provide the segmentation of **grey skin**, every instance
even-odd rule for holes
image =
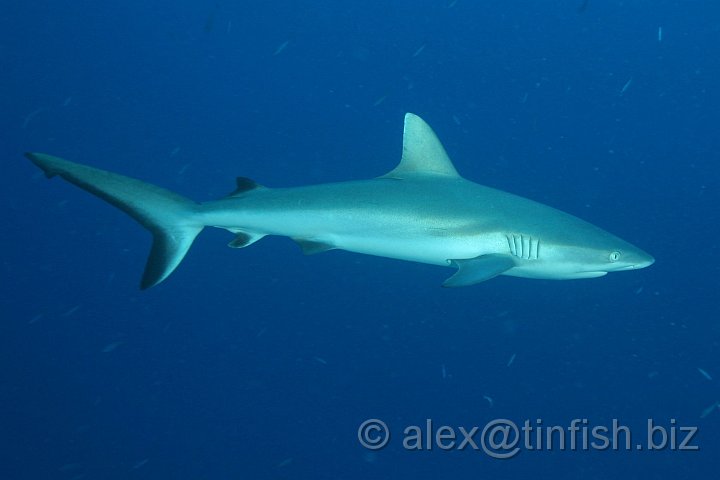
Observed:
[[[408,113],[405,117],[402,160],[394,170],[376,179],[323,184],[291,188],[266,188],[247,178],[237,178],[237,190],[224,199],[199,204],[167,190],[138,180],[39,153],[30,153],[26,156],[50,177],[57,175],[120,208],[152,232],[154,241],[141,284],[143,289],[159,284],[179,265],[197,235],[206,225],[225,229],[237,235],[229,245],[235,248],[245,247],[267,235],[287,236],[296,241],[307,255],[334,249],[457,268],[457,272],[443,283],[449,287],[472,285],[502,275],[543,279],[572,279],[598,277],[611,272],[645,268],[654,262],[653,257],[629,243],[583,220],[548,206],[508,193],[474,183],[460,176],[431,128],[418,116]]]

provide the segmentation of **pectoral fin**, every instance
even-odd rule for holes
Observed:
[[[473,285],[493,278],[516,266],[513,260],[509,255],[493,254],[489,254],[470,259],[451,260],[451,263],[458,268],[457,272],[443,283],[443,287],[457,287]]]

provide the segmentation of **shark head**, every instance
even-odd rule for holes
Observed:
[[[634,270],[645,268],[653,264],[655,260],[652,256],[639,248],[603,230],[597,229],[590,242],[586,234],[582,236],[582,242],[572,242],[572,240],[546,245],[540,263],[548,266],[552,271],[550,278],[566,279],[599,277],[611,272]]]
[[[641,269],[654,264],[654,258],[640,249],[629,244],[625,244],[612,246],[600,250],[580,247],[572,247],[560,248],[559,252],[564,259],[558,264],[565,267],[562,275],[558,277],[566,279],[579,278],[590,278],[602,276],[612,272]]]
[[[654,263],[654,257],[630,243],[600,228],[574,216],[557,210],[546,210],[543,218],[531,205],[527,210],[527,218],[533,219],[526,222],[523,234],[504,232],[513,266],[503,274],[515,276],[550,279],[575,279],[601,277],[611,272],[635,270],[647,267]],[[502,249],[496,253],[503,254]]]
[[[656,261],[652,256],[639,248],[624,241],[623,246],[619,246],[606,255],[603,255],[601,266],[605,272],[615,272],[620,271],[641,269],[650,266]]]

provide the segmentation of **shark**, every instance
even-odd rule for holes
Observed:
[[[404,120],[402,155],[399,164],[387,174],[370,179],[284,188],[269,188],[245,177],[237,177],[234,191],[224,198],[200,203],[146,182],[42,153],[27,153],[26,157],[51,177],[58,176],[124,211],[152,233],[153,240],[140,286],[144,290],[162,282],[177,268],[198,235],[206,227],[218,227],[235,235],[229,247],[244,248],[269,235],[286,236],[297,242],[305,254],[314,254],[335,249],[402,260],[455,268],[455,272],[442,285],[446,287],[469,286],[503,275],[536,279],[578,279],[598,277],[614,272],[643,269],[654,263],[654,258],[639,248],[592,224],[549,206],[468,180],[459,174],[432,128],[417,115],[406,113]]]

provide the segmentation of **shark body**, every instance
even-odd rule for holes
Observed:
[[[460,176],[431,128],[418,116],[408,113],[405,118],[402,159],[397,167],[385,175],[372,179],[287,188],[266,188],[245,177],[237,178],[237,190],[227,197],[216,201],[197,203],[162,188],[131,178],[39,153],[30,153],[26,155],[50,177],[57,175],[120,208],[151,231],[154,239],[141,284],[143,289],[159,284],[178,266],[198,234],[206,226],[222,228],[236,234],[229,247],[245,248],[268,234],[293,238],[307,255],[335,249],[430,264],[457,267],[457,272],[442,284],[449,287],[472,285],[500,275],[549,279],[569,279],[598,277],[610,272],[643,268],[655,262],[651,256],[627,242],[579,218],[525,198],[474,183]]]

